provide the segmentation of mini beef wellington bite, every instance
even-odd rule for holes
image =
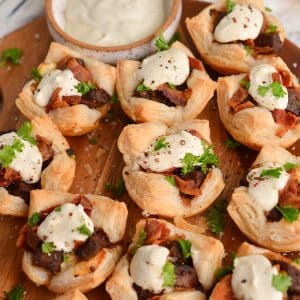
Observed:
[[[44,188],[54,190],[68,191],[72,184],[75,173],[75,163],[73,151],[64,137],[55,125],[47,115],[33,117],[32,122],[24,122],[17,131],[12,131],[0,134],[0,214],[16,216],[17,217],[27,217],[28,213],[29,195],[31,190],[39,188]]]
[[[225,276],[215,287],[209,299],[212,300],[233,300],[237,299],[244,300],[264,300],[268,299],[272,300],[295,299],[299,299],[300,293],[300,287],[299,283],[300,273],[300,266],[291,260],[277,253],[272,252],[266,249],[256,247],[245,242],[240,247],[237,252],[237,256],[234,260],[233,268],[231,274]]]
[[[293,155],[283,148],[272,146],[265,146],[260,152],[250,169],[246,177],[247,186],[240,186],[234,190],[229,204],[227,208],[228,213],[239,228],[249,239],[258,244],[267,248],[277,251],[283,251],[287,252],[300,250],[300,219],[299,215],[300,203],[300,158]]]
[[[196,300],[202,300],[206,299],[204,292],[210,289],[213,285],[216,271],[221,265],[224,253],[224,249],[222,243],[216,239],[199,234],[194,233],[187,230],[176,227],[172,224],[163,220],[155,219],[146,219],[138,222],[136,226],[136,232],[126,255],[124,255],[117,265],[112,275],[106,284],[106,289],[113,300],[133,300],[148,299],[173,300],[177,299]]]
[[[201,61],[195,58],[188,48],[179,42],[175,42],[169,47],[162,36],[155,42],[158,49],[156,53],[146,58],[141,62],[130,60],[120,61],[117,66],[117,89],[121,105],[126,114],[133,120],[138,123],[151,121],[160,122],[169,125],[175,122],[192,119],[196,118],[201,112],[209,101],[213,96],[216,87],[215,82],[211,80],[205,70]]]
[[[192,18],[186,18],[186,24],[189,32],[198,50],[205,61],[215,70],[223,74],[229,74],[247,72],[254,65],[257,58],[264,56],[272,56],[277,54],[282,46],[285,36],[284,29],[277,19],[270,14],[270,9],[264,7],[264,0],[217,0],[216,3],[209,6]]]
[[[290,71],[284,62],[279,58],[271,58],[273,59],[260,60],[248,73],[218,78],[217,95],[220,117],[224,125],[229,132],[236,140],[253,149],[258,150],[263,146],[270,143],[276,145],[286,148],[295,143],[300,137],[300,87],[296,78]]]
[[[191,216],[203,211],[218,197],[224,187],[224,183],[221,171],[218,167],[219,161],[217,157],[213,152],[210,136],[209,122],[205,120],[191,120],[168,127],[160,123],[147,123],[126,126],[121,133],[118,142],[118,146],[126,165],[123,170],[123,177],[129,195],[137,205],[148,213],[171,217],[178,215],[185,216]]]
[[[45,190],[33,190],[31,194],[31,198],[28,223],[21,230],[17,245],[24,248],[22,267],[25,273],[35,284],[47,286],[49,290],[59,293],[64,293],[72,289],[77,289],[82,292],[88,291],[98,286],[110,275],[121,255],[122,250],[121,243],[125,231],[128,212],[125,204],[106,197],[95,195],[81,195]]]
[[[69,290],[71,291],[67,291],[66,293],[55,298],[52,300],[88,300],[88,298],[78,290]]]
[[[52,42],[50,46],[49,50],[44,62],[39,65],[33,72],[33,79],[26,84],[16,100],[16,105],[23,114],[30,119],[37,115],[41,115],[48,114],[64,135],[69,136],[77,136],[85,134],[97,128],[101,119],[105,118],[111,108],[111,98],[114,93],[115,85],[115,68],[93,59],[84,56],[78,52],[60,44]]]

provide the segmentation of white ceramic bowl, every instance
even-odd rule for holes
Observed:
[[[182,0],[165,0],[166,6],[167,16],[163,24],[157,31],[141,40],[130,44],[120,46],[104,47],[88,44],[77,40],[68,35],[62,28],[64,27],[64,12],[68,0],[46,0],[46,12],[49,31],[55,41],[62,43],[77,50],[82,52],[86,55],[107,63],[114,64],[119,60],[126,59],[142,59],[155,51],[155,47],[154,44],[157,37],[162,33],[167,41],[171,38],[175,32],[179,24],[182,12]]]

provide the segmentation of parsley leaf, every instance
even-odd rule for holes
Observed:
[[[190,257],[191,255],[191,248],[192,244],[189,240],[185,240],[181,239],[176,241],[178,242],[179,246],[180,244],[181,252],[182,254],[184,259],[186,259]]]
[[[220,281],[223,277],[231,273],[233,269],[233,265],[230,266],[222,267],[217,270],[216,269],[215,277],[216,281]]]
[[[269,25],[266,30],[265,33],[269,34],[274,33],[277,31],[277,26],[273,24],[269,24]]]
[[[175,32],[171,38],[168,44],[170,47],[174,42],[182,40],[181,39],[180,34],[179,32]]]
[[[81,226],[77,228],[77,230],[80,234],[85,235],[89,237],[91,236],[91,232],[89,228],[84,224],[82,225]]]
[[[272,91],[273,96],[277,97],[278,98],[284,97],[287,93],[284,90],[282,86],[278,81],[274,81],[274,82],[270,84],[270,87]]]
[[[43,242],[42,245],[42,252],[46,254],[50,254],[55,250],[55,246],[53,242]]]
[[[300,265],[300,258],[296,258],[295,260],[294,258],[294,263],[295,263]]]
[[[57,206],[54,210],[56,212],[61,212],[61,206]]]
[[[250,87],[250,82],[247,77],[245,77],[241,79],[240,84],[242,87],[247,89],[248,91]]]
[[[155,44],[156,47],[159,51],[168,50],[170,47],[168,43],[164,37],[163,34],[159,34],[161,35],[156,39]]]
[[[90,91],[97,88],[96,87],[96,86],[92,84],[92,85],[86,82],[81,82],[74,86],[77,91],[83,95],[87,94]]]
[[[37,81],[37,82],[41,81],[42,77],[42,76],[38,70],[37,68],[32,68],[31,74],[33,79]]]
[[[277,210],[281,213],[284,219],[291,223],[297,220],[300,212],[299,211],[298,209],[290,206],[276,206]]]
[[[260,85],[258,88],[258,93],[259,95],[264,97],[267,93],[269,89],[269,88],[268,86],[264,86]]]
[[[164,280],[163,287],[174,287],[176,280],[175,267],[173,263],[169,261],[167,261],[163,267],[163,274],[162,272],[163,280]]]
[[[131,253],[132,254],[134,255],[136,253],[137,249],[143,246],[144,244],[144,242],[147,236],[147,234],[144,229],[142,229],[139,234],[139,237],[134,247],[132,248]]]
[[[277,290],[283,293],[285,293],[292,284],[292,278],[284,273],[282,272],[278,273],[280,274],[274,275],[273,274],[272,281],[272,286]]]
[[[171,83],[168,82],[167,84],[169,85],[167,86],[174,90],[177,90],[175,85]]]
[[[32,126],[31,122],[25,121],[17,131],[18,136],[25,140],[34,145],[36,145],[36,141],[32,135],[31,136]]]
[[[241,144],[233,139],[226,139],[225,142],[225,146],[230,149],[234,149],[238,147],[243,146]]]
[[[0,61],[0,67],[4,66],[6,63],[10,62],[15,65],[20,64],[21,56],[22,58],[22,53],[21,49],[17,48],[10,48],[2,51],[2,55]]]
[[[285,170],[285,171],[289,171],[297,167],[299,165],[294,163],[288,162],[286,162],[283,166]]]
[[[114,104],[118,103],[119,99],[118,100],[118,95],[117,94],[113,94],[111,97],[110,103],[111,102],[113,104]]]
[[[125,190],[125,184],[123,178],[121,177],[116,183],[115,185],[111,184],[112,183],[107,183],[105,186],[106,189],[112,192],[115,197],[121,197]]]
[[[39,212],[35,212],[35,214],[34,212],[28,220],[27,224],[31,227],[32,227],[36,225],[40,222],[40,214]]]
[[[4,145],[0,150],[0,163],[3,168],[8,167],[15,158],[16,156],[16,152],[22,152],[24,145],[21,140],[17,139],[15,139],[11,145]]]
[[[25,291],[25,290],[22,285],[17,285],[17,286],[12,289],[12,290],[8,292],[4,292],[5,296],[5,299],[12,300],[21,300],[23,298]]]
[[[209,208],[206,214],[206,221],[211,232],[218,235],[224,231],[225,223],[225,218],[227,203],[225,200],[218,200],[214,205]]]
[[[236,3],[230,0],[226,0],[226,10],[227,14],[231,13],[236,4]]]
[[[280,167],[276,168],[270,169],[263,169],[260,175],[260,177],[270,177],[279,178],[281,174],[282,170],[282,168]]]
[[[251,55],[252,54],[252,50],[250,46],[246,45],[244,45],[244,48],[247,54],[247,55]]]
[[[145,83],[142,83],[138,85],[136,89],[137,92],[147,91],[151,91],[151,88],[148,87],[143,84]]]
[[[165,177],[165,178],[171,185],[176,187],[176,184],[174,176],[170,175],[166,176]]]
[[[91,137],[93,138],[89,139],[89,143],[93,145],[97,145],[98,141],[97,140],[95,137]]]
[[[272,9],[269,7],[265,7],[265,11],[270,12],[272,12]]]
[[[64,263],[68,263],[70,260],[70,253],[65,253],[64,251],[63,256],[63,261]]]
[[[163,148],[166,148],[168,144],[166,141],[166,137],[163,137],[159,138],[159,139],[155,141],[154,148],[155,151],[157,151]]]

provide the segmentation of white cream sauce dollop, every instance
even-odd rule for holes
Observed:
[[[7,145],[12,145],[16,139],[21,141],[23,145],[22,152],[15,151],[15,157],[8,167],[20,173],[23,181],[27,183],[31,184],[35,183],[39,181],[42,169],[42,162],[43,164],[42,156],[37,146],[32,144],[29,142],[20,138],[15,132],[10,132],[0,136],[0,147]]]
[[[262,255],[252,255],[250,256],[239,257],[234,260],[234,266],[231,283],[233,290],[234,294],[237,299],[250,300],[264,300],[268,299],[277,300],[283,300],[283,294],[272,286],[272,281],[273,275],[278,274],[277,269],[274,267],[272,265],[268,259]]]
[[[286,172],[281,164],[269,162],[264,164],[260,167],[253,169],[249,172],[247,176],[247,180],[249,183],[248,193],[251,195],[257,204],[259,206],[265,211],[267,212],[271,210],[278,204],[279,196],[279,192],[285,187],[288,182],[290,175]],[[272,176],[264,177],[260,177],[262,170],[273,169],[276,168],[282,168],[279,178],[271,177]]]
[[[34,99],[37,104],[42,107],[47,106],[52,95],[55,90],[59,87],[63,88],[62,89],[59,94],[61,96],[68,96],[73,95],[82,96],[77,90],[75,86],[80,83],[74,76],[71,70],[68,69],[62,70],[55,69],[45,74],[36,89],[34,95]]]
[[[145,58],[136,73],[137,78],[141,81],[143,80],[144,85],[154,90],[159,86],[164,83],[170,83],[176,85],[180,85],[185,82],[189,75],[190,69],[189,64],[189,60],[186,54],[179,49],[171,48],[164,51],[160,51],[155,54]]]
[[[55,245],[55,250],[62,250],[66,252],[69,252],[73,250],[75,245],[75,241],[85,242],[89,236],[79,232],[79,228],[84,225],[88,228],[91,234],[94,232],[94,226],[93,222],[87,214],[86,214],[81,204],[77,205],[70,203],[66,203],[61,206],[60,209],[54,209],[43,221],[39,226],[37,232],[38,237],[45,242],[51,242]]]
[[[254,39],[258,36],[260,31],[263,24],[263,15],[261,11],[249,5],[248,6],[236,4],[231,12],[224,17],[218,24],[215,29],[214,33],[214,37],[217,42],[222,43],[227,43],[239,40],[244,41],[248,39]]]
[[[162,172],[167,170],[171,168],[179,168],[183,166],[182,160],[186,153],[191,153],[196,156],[200,156],[204,151],[204,149],[200,139],[197,137],[186,131],[182,130],[180,132],[163,137],[158,137],[148,148],[141,156],[138,161],[139,164],[142,168],[151,170],[155,172]],[[164,142],[167,146],[158,150],[154,150],[156,142],[162,138],[165,138]]]

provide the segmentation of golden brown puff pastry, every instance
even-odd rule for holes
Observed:
[[[139,251],[136,246],[143,247],[148,247],[152,245],[170,247],[170,243],[176,247],[177,239],[188,240],[191,244],[191,257],[193,264],[194,271],[196,272],[197,278],[202,287],[202,290],[207,290],[211,288],[214,282],[215,272],[221,265],[224,253],[224,249],[222,243],[216,239],[189,231],[175,226],[169,222],[159,219],[153,219],[149,218],[138,222],[136,226],[136,231],[127,254],[123,256],[117,265],[112,275],[106,284],[106,289],[113,300],[137,300],[138,296],[137,291],[134,287],[134,279],[130,273],[132,258]],[[206,299],[206,295],[193,287],[177,289],[175,285],[175,289],[165,290],[161,293],[156,293],[157,299],[172,300],[182,299],[199,300]],[[146,267],[143,272],[147,273]],[[145,238],[141,241],[143,234]],[[150,295],[155,297],[155,293]],[[175,255],[172,259],[176,259]]]
[[[127,190],[130,196],[137,205],[148,213],[172,217],[177,215],[188,216],[194,215],[205,210],[219,195],[224,187],[224,183],[221,171],[218,167],[209,168],[205,178],[199,188],[198,193],[194,194],[196,196],[187,196],[187,200],[180,192],[179,185],[168,182],[167,177],[175,174],[173,169],[162,172],[154,172],[150,170],[145,170],[138,162],[154,141],[162,137],[183,132],[190,132],[199,136],[207,145],[211,145],[209,122],[206,120],[197,120],[184,121],[169,128],[161,123],[146,123],[126,126],[121,133],[118,142],[118,146],[126,165],[123,170],[123,176]],[[187,190],[187,195],[194,195]]]
[[[169,106],[163,103],[145,98],[138,95],[135,95],[137,86],[141,83],[136,73],[141,65],[141,62],[130,60],[122,60],[117,65],[117,90],[121,105],[126,114],[133,120],[138,123],[145,122],[161,122],[168,125],[173,123],[196,118],[201,112],[209,101],[213,96],[216,86],[214,81],[210,79],[201,62],[196,60],[196,68],[191,67],[191,72],[186,81],[187,89],[191,91],[191,95],[189,96],[185,105],[183,106],[177,105],[173,106]],[[188,48],[178,41],[172,44],[171,49],[180,49],[189,57],[194,58],[194,56]]]
[[[95,129],[99,126],[99,121],[106,116],[110,108],[110,102],[106,103],[96,108],[91,108],[85,104],[59,105],[63,102],[61,100],[57,107],[49,110],[48,114],[53,121],[58,127],[62,131],[63,135],[70,136],[77,136],[85,134]],[[100,89],[104,90],[105,94],[110,97],[114,94],[115,86],[115,68],[94,59],[89,58],[76,51],[58,43],[52,42],[44,62],[39,65],[38,69],[42,76],[53,70],[65,59],[68,57],[73,57],[82,60],[85,66],[92,76],[92,82],[96,84]],[[34,97],[34,93],[37,87],[37,83],[34,79],[25,84],[15,103],[19,109],[27,118],[31,119],[37,115],[42,115],[46,114],[47,106],[41,106],[37,104]],[[84,82],[86,80],[79,80],[80,82]]]
[[[88,300],[88,298],[78,290],[76,289],[74,290],[72,290],[68,291],[64,294],[56,297],[54,300]]]
[[[34,117],[31,121],[32,129],[30,135],[36,140],[41,138],[47,141],[51,146],[52,157],[48,166],[41,171],[40,184],[42,188],[53,190],[68,191],[72,184],[75,173],[75,160],[73,156],[70,156],[70,147],[68,143],[56,126],[46,114]],[[24,200],[21,196],[12,194],[4,187],[0,187],[0,213],[6,215],[10,215],[18,217],[27,217],[28,213],[28,207]]]
[[[98,252],[92,256],[80,260],[78,255],[72,254],[69,261],[60,265],[60,270],[54,273],[49,270],[33,263],[35,253],[28,250],[24,251],[22,266],[24,272],[32,281],[39,285],[45,285],[49,290],[59,293],[64,293],[72,289],[77,289],[82,292],[86,292],[98,286],[110,275],[113,270],[115,265],[120,258],[122,252],[122,248],[119,243],[122,239],[125,231],[128,212],[125,204],[103,196],[93,195],[89,194],[85,195],[79,195],[55,191],[43,190],[35,190],[31,192],[31,199],[29,211],[29,219],[36,213],[50,210],[55,208],[61,211],[64,204],[72,203],[81,204],[85,211],[89,210],[89,215],[94,225],[95,229],[94,233],[101,229],[103,239],[103,231],[107,239],[104,247],[96,248]],[[44,220],[39,224],[33,226],[40,227]],[[93,237],[93,234],[88,241]]]
[[[247,72],[255,63],[256,59],[266,55],[261,55],[253,56],[249,54],[245,45],[240,42],[220,43],[215,41],[213,32],[214,30],[214,22],[213,11],[226,11],[225,6],[225,0],[218,0],[215,4],[210,5],[204,9],[197,15],[191,18],[187,18],[186,21],[187,28],[199,52],[204,60],[215,70],[223,74],[229,74]],[[248,5],[249,4],[263,12],[265,23],[275,25],[282,44],[285,38],[285,32],[279,21],[264,9],[264,0],[237,0],[233,3],[244,5]]]
[[[282,252],[297,251],[300,249],[300,219],[296,216],[295,220],[288,221],[278,212],[276,208],[265,210],[255,199],[253,195],[258,199],[256,194],[249,194],[249,187],[241,186],[234,190],[229,204],[227,208],[228,213],[239,228],[249,239],[258,244],[269,249]],[[299,199],[299,188],[298,188],[300,180],[300,158],[293,155],[283,148],[272,146],[264,146],[253,163],[252,168],[263,166],[270,163],[276,163],[275,169],[279,167],[285,170],[285,163],[293,164],[290,167],[288,181],[279,191],[279,197],[277,207],[289,207],[298,208],[297,199]],[[268,196],[265,197],[265,204],[271,197],[271,192],[268,192]],[[280,174],[284,174],[283,170]]]
[[[259,150],[263,146],[267,144],[272,144],[287,148],[295,143],[300,137],[300,123],[296,120],[295,124],[291,126],[285,127],[285,120],[282,122],[275,121],[276,113],[280,111],[275,112],[275,109],[273,112],[263,106],[253,105],[240,110],[236,112],[230,106],[230,101],[235,93],[241,88],[240,82],[245,78],[246,74],[244,74],[221,77],[218,79],[217,90],[217,98],[220,117],[225,127],[233,137],[235,139],[246,146],[255,150]],[[299,89],[298,81],[280,57],[268,57],[257,61],[253,67],[265,64],[275,67],[278,72],[284,74],[288,79],[290,81],[289,86],[295,89]],[[300,118],[295,115],[294,114],[295,119]]]
[[[244,241],[240,246],[237,251],[237,257],[249,256],[256,255],[263,255],[274,265],[280,266],[280,271],[282,271],[287,275],[291,277],[295,276],[297,278],[297,273],[300,272],[300,266],[290,259],[278,253],[273,252],[267,249],[257,247]],[[236,299],[231,284],[231,275],[227,275],[219,282],[217,284],[213,290],[211,295],[209,299],[212,300],[231,300]],[[292,298],[296,296],[295,290],[292,293]],[[294,285],[289,288],[294,290]],[[290,293],[289,289],[287,292],[288,296]],[[297,280],[295,282],[296,286],[298,284]]]

